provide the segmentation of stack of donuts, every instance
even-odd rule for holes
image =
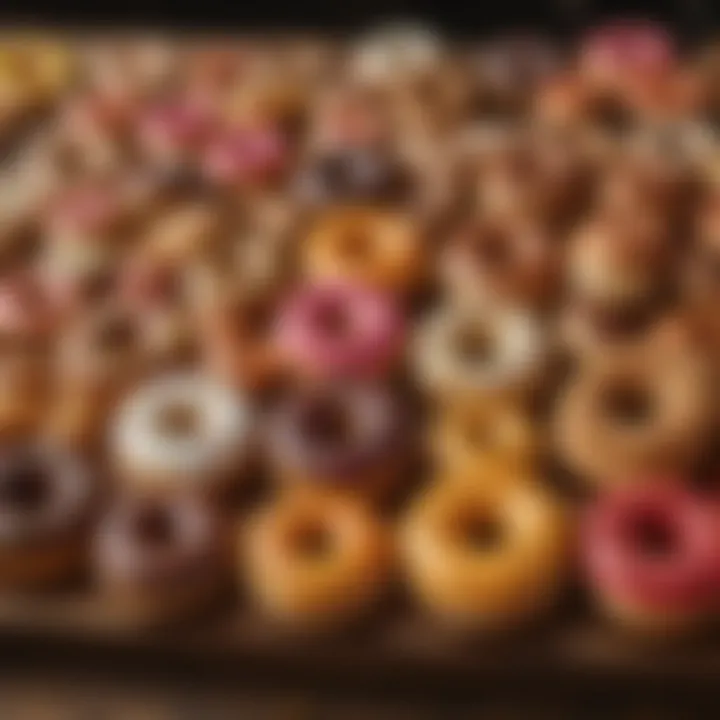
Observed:
[[[350,41],[297,37],[218,39],[9,37],[0,44],[1,133],[32,111],[43,121],[17,138],[15,151],[0,172],[0,588],[7,593],[33,593],[75,583],[121,621],[144,627],[187,620],[234,596],[237,609],[293,631],[331,631],[374,616],[398,598],[432,625],[478,635],[513,630],[551,617],[579,595],[588,615],[605,616],[632,635],[682,636],[712,628],[720,618],[720,496],[717,485],[720,258],[720,143],[715,137],[718,52],[682,53],[664,28],[627,21],[597,29],[570,48],[525,35],[457,45],[421,27],[391,26]]]

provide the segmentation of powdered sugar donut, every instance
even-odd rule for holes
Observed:
[[[252,423],[250,410],[243,400],[222,384],[202,375],[193,373],[178,373],[162,377],[141,387],[122,404],[114,419],[110,433],[112,451],[124,477],[130,482],[162,486],[197,483],[197,487],[212,494],[236,479],[243,461],[247,459]]]

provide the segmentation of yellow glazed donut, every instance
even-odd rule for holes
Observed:
[[[443,306],[419,329],[414,348],[415,367],[420,384],[442,402],[468,404],[487,399],[523,396],[533,388],[546,364],[548,353],[542,328],[532,315],[516,310],[497,310],[481,313],[473,305]]]
[[[301,630],[331,629],[357,618],[371,609],[386,590],[393,564],[391,537],[383,524],[359,501],[333,494],[304,492],[287,494],[272,505],[259,512],[249,523],[246,534],[242,536],[243,555],[246,559],[250,592],[264,612],[278,623]]]
[[[451,405],[436,419],[431,436],[431,442],[440,471],[452,474],[453,472],[479,474],[485,473],[492,474],[506,470],[508,474],[517,469],[530,469],[537,458],[540,447],[539,434],[527,413],[513,403],[477,403],[455,407]]]
[[[385,290],[408,291],[415,288],[424,278],[426,270],[426,257],[421,234],[410,217],[400,213],[352,208],[341,208],[323,215],[309,235],[302,263],[305,274],[312,279],[335,280],[350,280]]]
[[[523,479],[505,484],[455,482],[443,482],[432,486],[414,502],[400,528],[400,547],[409,583],[418,601],[443,622],[466,629],[486,632],[504,630],[529,620],[550,609],[564,587],[569,565],[569,519],[564,508],[538,486]]]
[[[714,414],[713,387],[706,362],[689,347],[674,341],[669,331],[640,342],[605,350],[602,354],[588,357],[576,378],[568,385],[557,404],[554,426],[554,442],[561,459],[574,471],[594,484],[605,486],[618,485],[636,478],[657,473],[663,476],[685,469],[695,461],[707,441]]]

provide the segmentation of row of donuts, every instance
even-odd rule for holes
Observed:
[[[127,493],[115,498],[95,525],[97,493],[90,470],[76,457],[48,446],[28,445],[3,451],[1,471],[0,580],[4,590],[23,591],[51,586],[92,570],[96,588],[117,620],[144,627],[187,619],[212,608],[236,586],[277,626],[304,631],[331,630],[359,619],[380,605],[400,579],[424,611],[442,626],[476,632],[507,631],[551,612],[568,593],[578,565],[593,596],[608,615],[629,629],[661,636],[694,631],[717,619],[720,563],[717,506],[673,482],[641,484],[605,495],[589,507],[578,528],[570,510],[526,476],[516,475],[499,482],[456,476],[431,485],[414,499],[395,529],[356,497],[319,490],[287,492],[235,523],[187,488],[170,493]],[[581,555],[574,558],[579,530]]]

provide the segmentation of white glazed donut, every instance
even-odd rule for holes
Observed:
[[[113,454],[124,476],[131,482],[160,485],[201,483],[210,490],[224,484],[232,476],[236,476],[249,453],[252,422],[249,408],[232,390],[208,377],[190,372],[168,375],[143,386],[128,398],[119,410],[112,427],[110,441]]]
[[[543,329],[533,316],[520,310],[493,311],[483,314],[463,304],[445,306],[431,316],[420,329],[416,338],[414,350],[415,366],[421,383],[439,397],[471,402],[479,398],[503,396],[528,390],[544,365],[548,354]]]
[[[351,59],[352,68],[356,77],[362,81],[372,83],[392,82],[394,78],[409,77],[416,77],[432,71],[437,65],[442,53],[441,43],[437,34],[430,29],[412,24],[400,24],[394,23],[380,28],[361,39]]]

